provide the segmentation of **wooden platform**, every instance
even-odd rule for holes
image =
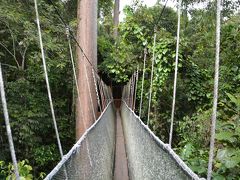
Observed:
[[[122,123],[119,111],[118,109],[116,113],[117,122],[116,139],[116,145],[115,160],[114,175],[113,179],[116,180],[129,180],[128,171],[127,159],[126,154],[124,138],[123,132]]]

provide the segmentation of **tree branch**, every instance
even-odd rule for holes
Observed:
[[[21,51],[22,58],[22,62],[21,66],[22,70],[24,70],[25,64],[25,58],[26,52],[28,48],[29,47],[25,47],[24,51],[22,53]]]
[[[13,57],[19,69],[20,66],[15,56],[4,44],[0,42],[0,45]]]

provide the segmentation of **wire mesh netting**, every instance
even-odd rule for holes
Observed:
[[[190,170],[187,166],[169,146],[165,144],[161,141],[149,130],[147,126],[143,124],[141,120],[135,114],[127,105],[125,102],[122,102],[121,111],[126,146],[126,150],[128,159],[128,164],[129,176],[131,180],[154,180],[159,179],[170,180],[179,180],[196,179],[200,178]]]
[[[64,157],[59,163],[45,179],[47,180],[52,179],[56,180],[60,179],[77,180],[81,179],[82,180],[108,180],[112,179],[113,173],[113,168],[115,145],[115,111],[112,103],[110,103],[102,114],[93,126],[91,126],[73,147]]]

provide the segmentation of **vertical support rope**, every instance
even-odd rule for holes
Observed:
[[[132,81],[131,90],[132,88],[131,93],[131,108],[133,111],[134,101],[134,92],[135,88],[136,76],[136,72],[134,72]]]
[[[111,100],[112,102],[113,98],[112,87],[109,87]]]
[[[133,111],[135,111],[136,104],[137,92],[138,76],[139,76],[139,67],[137,67],[136,77],[135,88],[134,100]]]
[[[124,86],[123,91],[123,99],[126,103],[127,101],[127,92],[126,94],[127,90],[127,86],[128,85]]]
[[[7,106],[6,98],[5,94],[3,78],[2,71],[1,62],[0,64],[0,85],[1,97],[3,110],[4,116],[6,127],[7,133],[9,144],[11,155],[12,160],[14,168],[14,172],[17,180],[20,180],[20,177],[18,167],[15,151],[13,140],[11,129],[9,117]]]
[[[128,95],[129,107],[131,106],[131,89],[132,77],[129,82],[129,83],[128,87],[129,85],[128,90]]]
[[[109,99],[107,89],[104,83],[102,83],[103,85],[103,89],[105,96],[105,100],[107,106]]]
[[[131,97],[131,85],[132,77],[131,77],[128,83],[129,83],[128,86],[128,94],[127,92],[128,96],[128,105],[130,108],[131,100],[130,102],[131,98],[130,95]]]
[[[94,71],[92,68],[92,73],[94,82],[95,88],[97,99],[98,105],[100,109],[100,112],[102,112],[102,109],[99,96],[98,91],[98,89],[95,75]]]
[[[63,157],[63,153],[60,139],[58,131],[58,129],[55,114],[53,106],[52,98],[51,93],[48,77],[47,67],[46,64],[45,55],[43,47],[42,37],[40,24],[39,15],[38,11],[37,0],[34,0],[35,5],[36,17],[38,31],[40,46],[42,59],[44,71],[44,73],[47,89],[48,95],[51,111],[54,127],[56,135],[58,146],[61,157],[61,158]]]
[[[151,106],[152,90],[153,82],[154,66],[155,62],[155,54],[156,38],[156,33],[155,31],[154,38],[153,53],[152,63],[151,72],[150,88],[149,95],[148,111],[147,124],[148,127],[149,125],[150,116]]]
[[[134,88],[136,80],[136,71],[133,75],[131,87],[131,108],[133,111],[134,99]]]
[[[99,89],[100,97],[100,101],[102,109],[103,111],[104,107],[103,98],[103,93],[101,87],[101,80],[98,76],[97,78],[97,82]]]
[[[80,94],[80,92],[77,79],[76,70],[76,69],[73,57],[72,48],[70,39],[69,34],[69,29],[65,30],[68,32],[66,32],[67,34],[68,44],[70,53],[70,57],[73,71],[74,79],[77,92],[78,97],[78,101],[79,101],[81,107]],[[83,113],[81,108],[80,107],[81,114],[83,117]],[[86,130],[86,126],[84,122],[83,121],[84,127]]]
[[[96,116],[93,103],[93,100],[90,87],[89,79],[87,73],[87,68],[85,63],[83,60],[85,75],[86,77],[88,90],[90,98],[91,106],[94,119],[95,122],[96,120]],[[85,57],[84,54],[83,57]]]
[[[173,131],[174,117],[175,111],[176,95],[177,82],[178,66],[179,51],[180,35],[180,30],[181,14],[181,8],[182,0],[179,0],[178,3],[178,19],[177,36],[176,52],[175,67],[174,81],[173,98],[172,106],[171,119],[170,131],[169,138],[169,144],[171,148],[172,141]]]
[[[207,180],[210,180],[212,175],[212,170],[214,155],[215,134],[215,133],[217,117],[217,112],[218,94],[219,75],[219,71],[220,53],[220,44],[221,26],[221,0],[217,0],[217,7],[216,26],[216,51],[215,68],[214,85],[214,89],[213,108],[212,117],[211,132],[210,145],[209,158],[208,167]]]
[[[144,85],[145,75],[146,61],[147,50],[145,47],[144,52],[144,60],[143,69],[142,78],[141,93],[140,105],[139,110],[139,116],[141,119],[142,105],[143,99]]]
[[[133,109],[133,105],[134,91],[135,77],[136,75],[134,71],[132,78],[131,85],[131,96],[130,94],[131,100],[131,104],[130,105],[131,109]]]
[[[106,96],[106,104],[108,104],[109,100],[109,96],[107,88],[105,84],[103,84],[104,91]]]
[[[103,82],[104,81],[100,80],[101,90],[102,88],[103,100],[104,107],[105,109],[107,105],[106,100],[106,94],[104,90]]]

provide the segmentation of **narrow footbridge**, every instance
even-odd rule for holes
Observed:
[[[99,118],[85,133],[67,154],[63,158],[46,178],[47,180],[54,179],[67,179],[76,180],[80,179],[101,180],[129,180],[127,179],[137,180],[176,179],[174,180],[200,179],[179,157],[170,147],[169,145],[165,144],[160,140],[153,133],[141,120],[134,112],[123,98],[120,109],[115,108],[113,101],[109,102],[103,113]]]

